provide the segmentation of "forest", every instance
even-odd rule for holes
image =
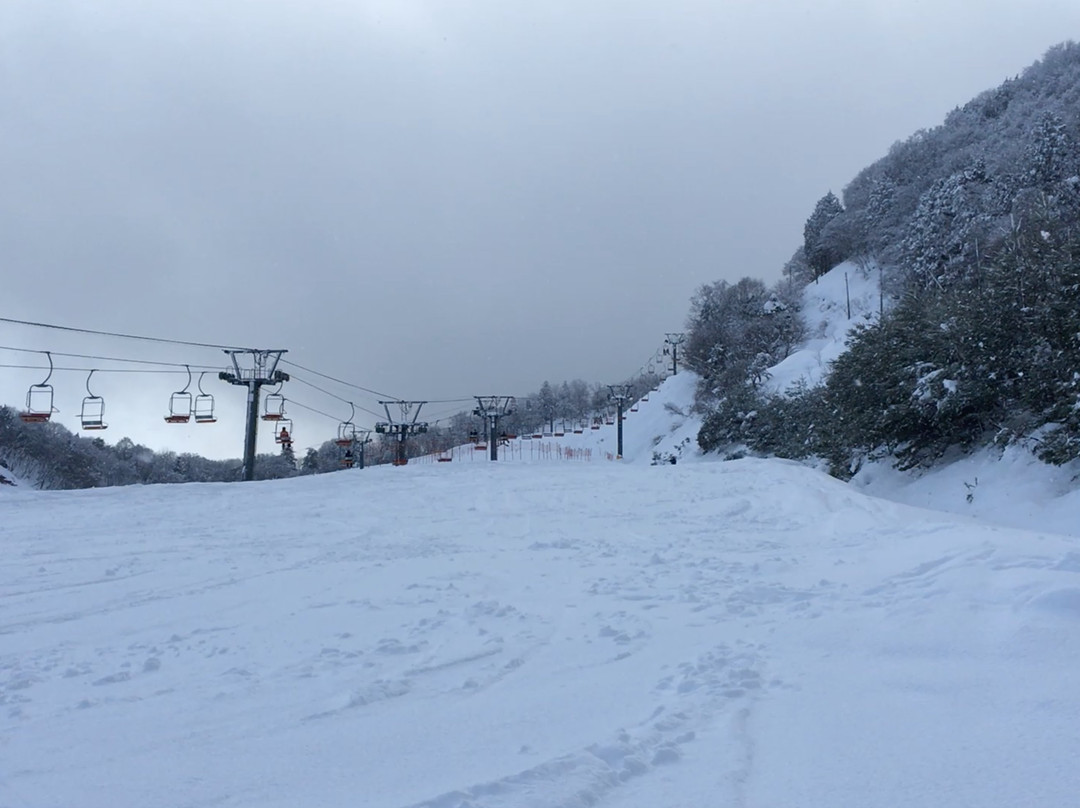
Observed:
[[[819,200],[805,224],[803,241],[784,269],[784,279],[772,289],[753,279],[701,286],[690,305],[687,361],[702,377],[697,404],[705,419],[698,439],[703,449],[731,456],[747,453],[823,461],[832,475],[848,478],[868,459],[890,458],[904,470],[930,466],[951,451],[1022,442],[1044,461],[1061,465],[1080,454],[1080,48],[1072,42],[1054,47],[1026,71],[953,110],[939,127],[914,133],[857,175],[837,198],[831,191]],[[844,260],[879,278],[882,290],[881,316],[860,326],[822,384],[769,393],[763,386],[768,368],[785,357],[797,338],[798,291]]]

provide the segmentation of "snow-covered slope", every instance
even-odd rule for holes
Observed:
[[[1065,806],[1076,801],[1080,747],[1080,541],[997,528],[864,496],[849,486],[789,462],[747,460],[658,466],[615,462],[411,464],[271,483],[139,487],[76,492],[15,491],[2,500],[0,518],[0,805],[17,807],[316,806],[534,807],[731,806],[851,808],[904,805]]]
[[[861,266],[845,261],[804,288],[801,314],[807,326],[807,338],[804,344],[783,361],[770,369],[767,387],[776,392],[783,392],[800,380],[811,386],[821,384],[827,373],[828,365],[844,351],[849,334],[856,325],[869,322],[876,318],[880,309],[878,268],[874,265]]]

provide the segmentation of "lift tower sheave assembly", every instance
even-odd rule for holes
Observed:
[[[289,375],[276,368],[285,349],[266,350],[247,349],[243,350],[224,350],[230,356],[233,366],[233,371],[222,371],[219,375],[219,379],[235,385],[248,387],[247,412],[243,469],[243,480],[252,481],[254,477],[257,429],[259,418],[259,391],[262,386],[268,384],[279,384],[289,380]],[[241,367],[241,356],[250,362],[250,368],[246,362]]]
[[[608,385],[609,389],[609,399],[615,401],[617,406],[617,459],[622,459],[623,453],[623,421],[624,405],[631,397],[631,385],[627,384],[620,385]]]
[[[427,433],[429,424],[417,420],[422,407],[427,401],[411,401],[397,400],[378,402],[383,406],[387,416],[387,421],[376,423],[375,432],[379,434],[393,435],[397,437],[394,466],[406,465],[408,461],[406,449],[407,435]],[[397,419],[391,414],[390,405],[397,405],[400,414]]]
[[[498,421],[500,417],[508,416],[513,413],[516,405],[516,399],[512,396],[475,396],[478,405],[473,414],[485,418],[488,428],[488,442],[490,449],[490,460],[494,461],[498,459],[497,450],[499,434],[498,429]]]

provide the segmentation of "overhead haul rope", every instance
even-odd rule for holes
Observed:
[[[255,349],[234,346],[181,340],[96,330],[29,321],[10,318],[0,317],[0,322],[71,332],[128,339],[215,349],[248,351]]]

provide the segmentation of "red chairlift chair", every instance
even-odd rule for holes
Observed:
[[[283,446],[291,446],[293,441],[292,434],[292,423],[291,419],[283,418],[278,420],[275,433],[275,442]]]
[[[349,418],[338,426],[337,438],[335,440],[336,445],[343,448],[349,447],[356,441],[356,428],[352,420],[355,414],[355,406],[350,402],[352,412]]]
[[[285,419],[285,397],[279,392],[272,392],[267,395],[264,404],[264,411],[261,417],[266,421],[272,421],[277,422]]]
[[[26,408],[18,414],[20,419],[27,423],[44,423],[50,420],[52,414],[57,411],[53,406],[54,394],[53,388],[49,383],[53,370],[53,364],[50,352],[45,352],[49,362],[49,372],[42,383],[31,385],[28,390],[26,400]]]

